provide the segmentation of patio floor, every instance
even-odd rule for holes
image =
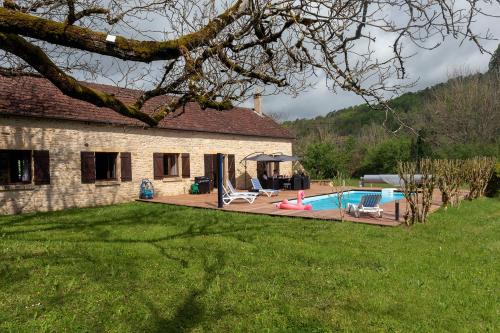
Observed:
[[[270,198],[260,195],[252,205],[244,201],[234,201],[220,210],[225,211],[276,216],[284,216],[323,220],[336,221],[340,221],[340,215],[339,210],[305,211],[287,210],[275,208],[275,203],[285,199],[296,199],[297,191],[280,191],[279,195]],[[159,197],[149,200],[138,199],[138,201],[163,204],[193,207],[211,209],[217,209],[217,191],[208,194],[192,195],[188,194],[173,196],[167,196]],[[395,202],[389,202],[381,205],[384,211],[381,218],[374,215],[362,214],[358,219],[353,215],[345,213],[344,220],[352,222],[384,226],[397,226],[405,222],[403,216],[405,209],[406,202],[404,199],[400,201],[400,221],[395,221]],[[312,183],[310,189],[305,191],[306,197],[325,194],[332,193],[332,188],[326,185]],[[441,203],[439,192],[437,190],[434,195],[433,203],[431,207],[431,212],[439,208]],[[362,188],[354,187],[346,187],[346,190],[380,190],[380,188],[372,187],[366,187]]]

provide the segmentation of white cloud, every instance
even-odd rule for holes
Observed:
[[[485,72],[491,56],[486,53],[482,54],[478,48],[473,42],[466,40],[461,44],[459,40],[447,38],[439,47],[433,50],[420,49],[410,44],[405,45],[407,55],[417,53],[405,62],[405,66],[410,79],[417,80],[416,85],[407,91],[415,91],[447,80],[450,74],[457,70],[462,69]],[[283,119],[292,120],[298,118],[311,118],[353,105],[363,103],[362,99],[353,93],[341,91],[334,94],[325,87],[324,79],[319,78],[315,87],[295,98],[287,95],[267,96],[263,98],[263,108],[265,112],[281,113]],[[475,23],[475,31],[485,33],[488,29],[496,38],[500,37],[500,25],[497,18],[484,18],[480,21]],[[376,50],[378,54],[386,56],[390,49],[392,41],[382,36],[377,36]],[[492,53],[498,47],[499,40],[483,41],[483,46]],[[252,102],[248,101],[243,105],[251,106]]]

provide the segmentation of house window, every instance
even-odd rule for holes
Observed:
[[[117,153],[109,153],[95,152],[95,167],[96,169],[95,174],[96,180],[116,180],[116,169]]]
[[[175,153],[153,153],[153,165],[154,179],[162,179],[166,177],[179,177],[179,154]]]
[[[164,154],[163,157],[163,166],[164,176],[177,176],[179,175],[178,168],[178,154]]]
[[[31,183],[32,175],[32,151],[28,150],[0,150],[0,185],[19,184],[24,184]]]

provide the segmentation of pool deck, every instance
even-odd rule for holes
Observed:
[[[139,201],[162,204],[210,209],[215,209],[223,211],[276,216],[296,217],[310,219],[333,221],[341,221],[340,210],[302,211],[277,209],[274,204],[284,199],[296,199],[297,191],[280,191],[279,195],[270,198],[260,195],[252,205],[242,200],[235,201],[221,209],[217,209],[217,191],[208,194],[192,195],[188,194],[173,196],[164,196],[155,198],[151,200],[137,200]],[[374,214],[363,214],[358,218],[345,212],[344,221],[382,226],[388,226],[393,227],[401,225],[404,221],[403,216],[405,212],[406,200],[402,199],[400,202],[400,221],[395,221],[395,202],[390,202],[380,205],[384,211],[381,218],[378,217]],[[306,197],[333,193],[331,186],[312,183],[310,189],[305,191]],[[441,199],[438,191],[435,191],[431,208],[431,212],[436,210],[440,207]],[[370,187],[345,187],[345,190],[379,190],[382,188]]]

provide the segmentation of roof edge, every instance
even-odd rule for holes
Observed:
[[[15,113],[7,111],[0,110],[0,116],[11,116],[25,118],[33,118],[45,120],[54,120],[71,122],[78,123],[87,123],[121,127],[121,126],[135,128],[141,128],[171,131],[191,132],[204,133],[218,134],[227,135],[235,135],[249,137],[259,137],[279,139],[296,140],[296,136],[295,136],[289,132],[290,136],[262,135],[258,135],[242,133],[232,132],[223,132],[205,131],[197,129],[188,129],[169,127],[152,127],[145,124],[142,126],[128,123],[113,121],[115,122],[108,122],[96,120],[88,120],[69,118],[60,117],[52,116],[43,116],[31,115]]]

